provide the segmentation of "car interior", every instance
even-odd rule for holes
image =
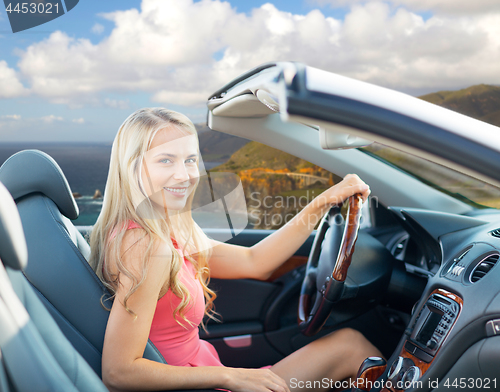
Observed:
[[[247,137],[294,154],[342,175],[355,171],[369,184],[374,195],[369,204],[369,225],[359,230],[352,259],[329,312],[313,322],[319,302],[328,293],[328,289],[346,227],[335,224],[335,215],[350,213],[333,209],[296,253],[290,267],[267,281],[212,279],[210,285],[218,294],[215,305],[222,322],[208,321],[207,332],[200,330],[200,336],[214,345],[224,365],[236,367],[259,367],[272,364],[308,343],[336,329],[350,327],[361,331],[385,356],[382,362],[372,358],[363,365],[360,374],[366,380],[383,382],[365,390],[449,390],[464,379],[468,390],[495,389],[500,360],[500,293],[498,286],[500,270],[496,265],[500,255],[499,210],[475,208],[358,149],[346,149],[364,145],[378,135],[375,129],[362,133],[360,123],[328,119],[315,103],[318,98],[331,116],[357,102],[316,95],[309,91],[318,86],[310,72],[310,85],[300,83],[301,72],[290,73],[290,64],[278,65],[275,73],[268,73],[274,65],[256,69],[220,89],[209,100],[208,125],[215,130]],[[62,170],[50,156],[38,150],[26,150],[13,155],[0,168],[0,209],[0,257],[4,265],[0,270],[0,346],[1,350],[0,389],[7,391],[97,391],[106,389],[100,380],[102,347],[108,312],[103,306],[110,295],[86,262],[90,251],[85,237],[89,228],[74,226],[72,222],[78,215],[78,208]],[[269,234],[270,230],[242,230],[228,242],[250,247]],[[432,133],[436,128],[398,120],[392,124],[392,131]],[[478,141],[460,137],[456,150],[473,151]],[[150,341],[144,353],[145,358],[166,363]],[[305,330],[296,319],[302,308],[315,328]],[[214,239],[227,239],[225,229],[206,229],[207,234]],[[296,92],[306,86],[311,100],[306,108],[296,103],[306,95]],[[302,295],[304,287],[311,284],[316,295],[306,301]],[[477,173],[481,166],[470,163],[469,172]],[[372,109],[374,123],[384,116]],[[433,149],[444,149],[437,137]],[[465,164],[460,156],[457,168]]]
[[[498,210],[478,205],[460,195],[461,188],[474,179],[483,179],[485,183],[475,183],[476,191],[482,191],[491,183],[494,187],[493,197],[498,197],[499,174],[495,167],[500,155],[500,142],[497,127],[400,93],[295,63],[269,63],[252,70],[222,87],[208,99],[208,123],[212,129],[239,136],[252,135],[252,139],[295,154],[342,176],[354,171],[369,184],[375,197],[370,201],[371,228],[360,231],[356,249],[365,241],[365,234],[385,245],[395,260],[385,257],[386,263],[393,263],[393,271],[382,303],[385,310],[402,310],[401,322],[405,327],[397,345],[387,355],[387,367],[373,361],[373,380],[383,381],[371,390],[430,390],[465,387],[478,391],[487,385],[494,389],[500,357],[495,348],[499,340],[493,331],[498,321],[498,308],[494,305],[498,292],[495,288],[499,272],[495,267],[499,254],[496,231],[500,225]],[[349,146],[366,144],[366,140],[372,140],[445,166],[469,176],[467,180],[455,180],[455,189],[447,192],[438,183],[446,181],[443,173],[438,171],[435,184],[361,149],[337,150]],[[316,235],[321,243],[321,255],[330,241],[319,227]],[[370,328],[377,328],[376,318],[370,318],[370,327],[361,327],[361,331],[371,337]],[[359,254],[355,251],[347,277],[353,273]],[[310,256],[305,276],[315,269]],[[351,293],[347,279],[343,295]],[[323,282],[319,278],[315,289],[321,290]],[[335,307],[329,322],[337,313]],[[311,255],[316,252],[314,244]]]

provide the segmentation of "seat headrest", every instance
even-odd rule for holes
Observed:
[[[71,219],[76,219],[79,214],[79,210],[68,183],[61,169],[54,159],[44,152],[37,150],[23,150],[9,157],[0,168],[0,180],[5,186],[15,200],[28,194],[38,192],[42,193],[52,200],[57,206],[62,214]]]
[[[0,258],[4,265],[19,270],[26,267],[28,256],[26,242],[19,213],[12,197],[4,185],[0,181]]]

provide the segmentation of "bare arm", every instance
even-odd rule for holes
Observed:
[[[216,278],[231,279],[251,278],[264,280],[268,278],[273,272],[277,268],[292,256],[307,239],[319,221],[331,206],[342,202],[352,195],[360,193],[365,201],[368,198],[370,191],[368,186],[355,175],[347,175],[343,181],[328,189],[311,202],[290,221],[284,226],[250,248],[213,241],[213,252],[210,261],[211,276]]]
[[[103,381],[111,391],[132,390],[197,389],[206,388],[229,388],[234,391],[243,390],[284,392],[289,390],[284,380],[269,370],[265,369],[240,369],[220,367],[200,367],[196,368],[173,366],[159,363],[142,358],[149,334],[159,293],[169,276],[170,258],[168,248],[164,246],[157,248],[148,263],[149,267],[145,282],[128,298],[127,305],[135,313],[136,317],[128,312],[123,305],[124,298],[132,284],[131,280],[122,274],[110,314],[106,330],[103,350],[102,365]],[[146,249],[148,239],[143,237],[143,230],[135,229],[127,232],[124,239],[122,249],[128,249],[124,254],[124,263],[139,276],[138,271],[141,266],[140,260]]]

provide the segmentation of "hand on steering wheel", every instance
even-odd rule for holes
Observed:
[[[321,208],[325,211],[325,208],[340,205],[351,196],[357,194],[361,197],[362,201],[365,202],[370,194],[370,187],[365,183],[355,174],[347,174],[343,179],[343,180],[330,188],[326,190],[313,200],[312,202],[316,207]]]
[[[347,274],[355,244],[359,227],[363,198],[361,194],[355,194],[348,199],[349,205],[346,219],[343,219],[340,213],[340,206],[333,206],[323,219],[317,232],[308,261],[304,280],[302,284],[299,302],[299,310],[298,314],[300,331],[307,336],[311,336],[319,332],[330,314],[334,303],[341,299]]]

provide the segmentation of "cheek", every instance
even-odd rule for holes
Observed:
[[[197,168],[193,170],[189,171],[189,181],[192,183],[196,183],[198,182],[200,178],[200,174]]]
[[[152,185],[153,189],[151,193],[159,192],[166,184],[170,175],[168,170],[163,169],[163,171],[153,167],[149,169],[149,175],[150,175],[149,179],[146,177],[144,182],[147,189],[150,189],[150,184]]]
[[[200,176],[200,174],[198,168],[191,168],[193,169],[188,169],[189,180],[191,183],[195,183],[199,180]]]

